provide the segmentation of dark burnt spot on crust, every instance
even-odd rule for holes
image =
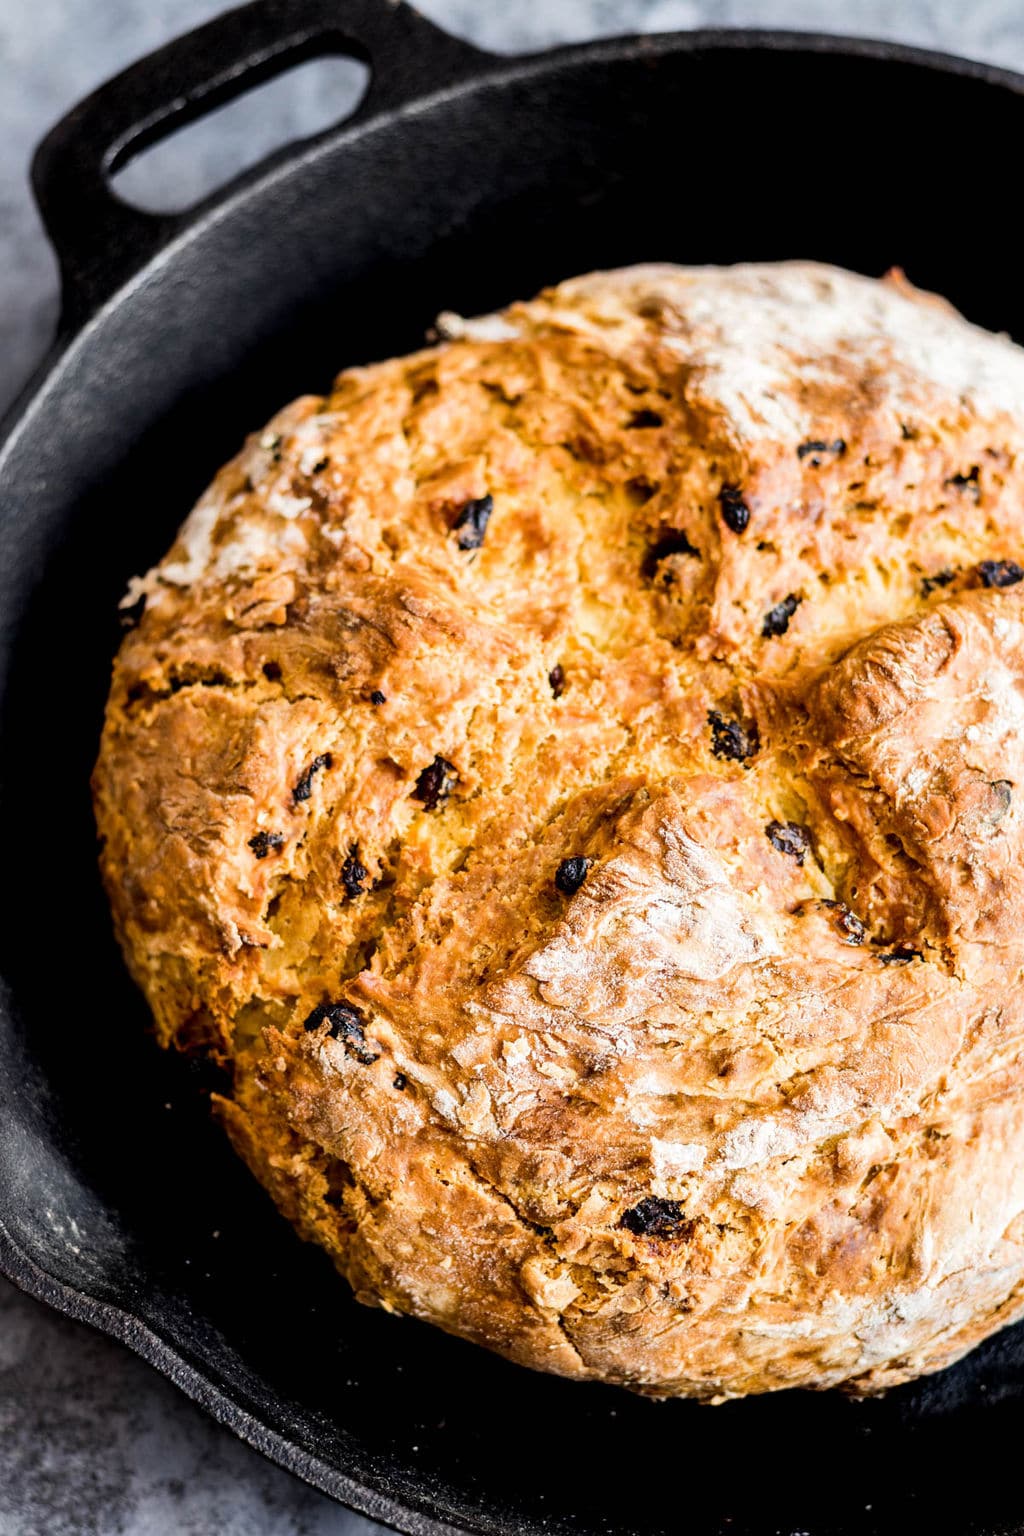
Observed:
[[[894,946],[891,950],[878,953],[877,958],[884,965],[909,963],[915,959],[922,959],[921,952],[905,942]]]
[[[344,1002],[321,1004],[314,1008],[303,1023],[306,1032],[315,1032],[326,1024],[328,1036],[343,1043],[348,1054],[363,1065],[370,1065],[378,1059],[378,1054],[366,1043],[363,1017],[357,1008]]]
[[[145,592],[132,604],[119,608],[118,613],[118,621],[122,630],[129,631],[135,629],[139,623],[145,611],[147,598]]]
[[[1000,561],[986,560],[978,563],[977,574],[985,588],[1002,589],[1015,585],[1024,580],[1024,569],[1014,561],[1004,560]]]
[[[779,637],[787,632],[791,618],[802,600],[799,595],[791,593],[765,614],[762,623],[762,637],[767,638]]]
[[[313,780],[316,773],[324,769],[330,769],[332,765],[332,757],[330,752],[316,756],[306,771],[297,782],[293,789],[292,794],[293,803],[298,804],[307,800],[311,797]]]
[[[691,1239],[697,1222],[684,1216],[681,1202],[655,1197],[647,1197],[623,1213],[617,1225],[635,1236],[684,1241]]]
[[[715,757],[734,761],[743,762],[755,756],[760,747],[759,733],[755,723],[728,717],[718,710],[713,709],[708,712],[708,721],[712,734],[711,751]]]
[[[349,900],[355,899],[363,893],[364,886],[369,876],[369,872],[359,858],[357,845],[353,845],[343,863],[341,871],[341,880]]]
[[[673,529],[663,529],[648,550],[641,565],[641,575],[648,580],[654,577],[661,562],[674,555],[683,554],[692,558],[701,559],[700,551],[692,544],[684,531]]]
[[[934,590],[946,587],[955,580],[956,572],[948,568],[944,568],[932,575],[923,577],[919,584],[919,590],[922,597],[929,597]]]
[[[802,866],[806,856],[811,850],[811,841],[807,829],[792,821],[784,823],[773,820],[765,826],[765,834],[776,850],[794,859],[798,865]]]
[[[969,495],[976,503],[980,498],[980,486],[979,481],[980,467],[976,464],[971,466],[967,473],[958,473],[944,480],[944,485],[962,494]]]
[[[559,891],[568,896],[574,895],[581,887],[586,877],[591,861],[584,856],[573,856],[561,861],[555,875],[555,884]]]
[[[457,534],[457,545],[460,550],[471,551],[480,548],[483,544],[488,524],[493,511],[493,498],[489,493],[483,496],[466,502],[459,511],[452,526],[452,531]]]
[[[248,840],[248,846],[259,860],[266,858],[271,851],[280,849],[285,844],[285,838],[282,833],[261,831]]]
[[[433,761],[418,774],[412,797],[422,803],[427,811],[433,811],[449,797],[454,786],[458,779],[458,773],[454,765],[441,755],[435,755]]]
[[[630,417],[626,425],[628,430],[639,430],[657,428],[663,426],[663,417],[658,413],[650,409],[646,408],[637,411]]]
[[[718,497],[722,519],[725,524],[733,533],[740,534],[747,528],[750,518],[750,509],[737,485],[727,483],[722,485]]]
[[[561,664],[556,664],[551,670],[548,675],[549,685],[551,689],[553,697],[557,699],[562,696],[565,686],[565,677],[564,670]]]
[[[830,441],[820,439],[808,440],[800,444],[797,449],[797,455],[800,461],[810,459],[810,467],[816,468],[821,466],[824,456],[842,457],[847,452],[847,445],[844,439],[838,438]]]
[[[380,689],[374,689],[370,695],[370,701],[372,705],[377,706],[383,705],[386,701],[386,696]]]

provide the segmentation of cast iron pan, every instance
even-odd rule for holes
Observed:
[[[3,779],[0,836],[6,892],[0,1030],[0,1266],[33,1295],[120,1338],[256,1447],[349,1505],[410,1533],[755,1533],[1010,1532],[1024,1529],[1016,1456],[1024,1423],[1024,1330],[1004,1332],[951,1371],[868,1404],[796,1392],[712,1410],[534,1376],[416,1323],[357,1308],[323,1256],[295,1239],[207,1118],[203,1074],[157,1052],[113,945],[96,874],[88,784],[125,580],[162,554],[186,508],[245,434],[296,393],[324,388],[341,365],[413,349],[440,308],[481,311],[577,271],[640,260],[719,261],[813,255],[876,274],[896,263],[986,325],[1024,335],[1018,242],[998,221],[1016,193],[1007,171],[1024,132],[1023,80],[997,70],[881,45],[791,35],[712,33],[621,40],[510,61],[477,53],[391,0],[257,0],[145,59],[80,106],[49,135],[35,162],[35,188],[65,276],[65,315],[55,352],[0,434]],[[183,219],[146,217],[113,198],[107,176],[142,146],[297,59],[333,51],[369,61],[373,84],[354,119],[265,165]]]

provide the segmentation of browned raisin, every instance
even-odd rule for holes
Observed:
[[[1017,562],[985,560],[979,563],[977,569],[979,577],[986,588],[1000,589],[1015,585],[1024,580],[1024,570]]]
[[[738,486],[733,484],[722,484],[718,497],[722,519],[728,528],[736,534],[741,534],[747,528],[750,518],[750,509]]]
[[[264,859],[272,850],[276,850],[283,846],[285,838],[282,833],[261,831],[248,841],[248,845],[253,851],[257,859]]]
[[[555,698],[559,698],[564,691],[565,683],[565,676],[563,667],[558,663],[551,670],[548,675],[548,680],[552,693]]]
[[[742,762],[756,755],[760,746],[758,729],[755,723],[746,724],[737,719],[728,718],[717,710],[710,710],[707,715],[712,734],[711,752],[717,757]]]
[[[920,594],[924,597],[929,597],[934,590],[946,587],[954,581],[956,573],[952,569],[944,568],[934,574],[922,578],[919,585]]]
[[[774,819],[765,826],[765,833],[772,845],[780,852],[795,859],[798,864],[802,866],[806,855],[811,849],[810,839],[807,829],[793,822],[781,823]]]
[[[457,545],[460,550],[467,551],[478,549],[483,544],[488,523],[493,511],[493,498],[489,493],[484,496],[467,502],[462,506],[452,526],[457,535]]]
[[[834,913],[835,926],[842,940],[851,945],[860,945],[867,936],[867,927],[844,903],[834,899],[823,899],[820,904]]]
[[[380,689],[374,689],[370,695],[370,701],[372,705],[377,706],[383,705],[386,701],[386,696]]]
[[[625,1211],[619,1221],[619,1226],[636,1236],[676,1240],[687,1240],[692,1237],[696,1225],[695,1221],[684,1216],[681,1202],[655,1197],[647,1197],[631,1208]]]
[[[781,636],[787,631],[791,619],[802,599],[799,595],[790,594],[765,614],[762,624],[762,636],[766,638]]]
[[[574,895],[582,885],[586,877],[591,862],[588,858],[581,856],[575,856],[563,860],[559,865],[555,877],[555,886],[564,894],[570,896]]]
[[[358,1008],[343,1002],[317,1005],[303,1022],[306,1032],[313,1032],[326,1025],[328,1036],[342,1042],[348,1054],[364,1065],[370,1065],[378,1059],[378,1054],[366,1043],[363,1018]]]
[[[426,810],[432,811],[448,799],[455,784],[458,780],[458,773],[453,764],[440,755],[435,755],[432,763],[422,770],[417,778],[413,798],[422,802]]]
[[[308,800],[311,796],[313,777],[319,770],[332,768],[332,757],[330,753],[325,753],[317,756],[293,788],[292,795],[293,803],[297,804]]]
[[[845,440],[841,438],[836,438],[830,442],[825,440],[809,440],[800,444],[797,449],[798,458],[802,461],[810,456],[811,467],[820,467],[823,455],[831,455],[838,457],[845,455],[847,448]]]
[[[341,878],[347,895],[350,900],[356,898],[363,893],[363,888],[368,876],[368,871],[359,859],[357,846],[353,845],[343,863],[341,871]]]

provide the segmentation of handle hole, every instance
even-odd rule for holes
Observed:
[[[349,57],[329,55],[298,63],[182,127],[135,155],[111,176],[111,186],[125,202],[148,213],[167,214],[182,213],[275,151],[337,125],[359,108],[371,77],[367,64]]]

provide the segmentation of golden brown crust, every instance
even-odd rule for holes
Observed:
[[[220,473],[165,561],[129,592],[146,610],[117,658],[95,783],[103,869],[126,959],[153,1007],[161,1040],[213,1053],[234,1071],[222,1114],[236,1146],[303,1234],[325,1245],[362,1299],[425,1317],[527,1364],[658,1393],[716,1398],[801,1384],[873,1391],[944,1364],[1024,1309],[1024,1118],[1022,1077],[1024,593],[1014,561],[1024,552],[1024,355],[908,288],[801,264],[716,270],[651,267],[581,278],[481,323],[444,317],[445,343],[410,358],[343,373],[330,397],[293,404]]]

